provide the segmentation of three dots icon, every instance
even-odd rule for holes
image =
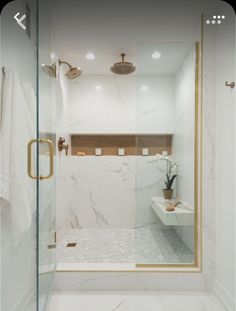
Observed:
[[[214,24],[212,25],[216,24],[220,25],[225,18],[225,16],[223,15],[214,15],[212,19],[213,20],[206,20],[206,24]]]

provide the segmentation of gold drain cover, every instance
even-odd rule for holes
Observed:
[[[67,243],[66,247],[76,247],[77,243]]]

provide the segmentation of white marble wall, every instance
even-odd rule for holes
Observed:
[[[175,104],[175,118],[174,122],[175,126],[172,145],[173,149],[173,154],[178,164],[178,177],[177,197],[188,203],[190,207],[194,210],[194,181],[195,177],[194,168],[194,162],[195,158],[194,154],[195,132],[195,56],[195,48],[193,44],[193,49],[186,58],[175,76],[175,94],[174,98]],[[191,226],[185,226],[176,228],[179,235],[192,250],[194,250],[194,228]]]
[[[227,19],[216,32],[216,93],[216,134],[215,157],[215,176],[216,210],[216,268],[215,289],[217,293],[227,306],[229,310],[236,310],[236,251],[235,247],[236,243],[236,235],[235,224],[236,218],[235,205],[236,201],[235,190],[236,183],[235,182],[236,165],[235,158],[236,153],[235,112],[236,95],[235,90],[225,86],[226,81],[235,81],[236,77],[236,64],[235,43],[236,37],[235,18],[235,14],[230,6],[223,6]]]
[[[151,195],[162,195],[164,175],[160,170],[161,164],[150,163],[151,157],[89,157],[83,158],[73,157],[65,158],[61,153],[59,161],[59,173],[58,186],[57,221],[58,229],[80,226],[84,228],[102,227],[119,228],[135,228],[137,219],[138,226],[158,220],[149,207]],[[112,75],[100,75],[88,76],[84,75],[80,79],[67,83],[62,79],[64,99],[64,110],[61,124],[58,129],[59,133],[69,141],[69,133],[173,133],[174,107],[174,75],[151,76],[137,75],[120,77]],[[137,202],[142,208],[137,218],[136,211]],[[79,192],[76,187],[81,187]],[[141,88],[146,85],[146,89]]]
[[[203,144],[202,155],[202,228],[203,242],[202,246],[203,256],[203,269],[206,283],[209,288],[213,288],[215,273],[215,246],[216,242],[215,237],[215,219],[216,215],[215,202],[215,146],[216,136],[215,132],[216,124],[216,94],[215,90],[216,68],[216,60],[215,56],[216,48],[216,29],[212,27],[208,27],[204,24],[204,49],[203,60],[204,66],[203,70],[202,109],[202,122],[203,126],[202,131]]]
[[[135,98],[136,102],[136,110],[133,112],[136,123],[136,133],[174,133],[175,114],[174,116],[175,108],[174,90],[175,86],[174,75],[137,75],[136,80],[136,94]]]
[[[68,99],[68,105],[64,117],[64,123],[61,127],[61,132],[68,133],[169,133],[173,133],[173,111],[174,100],[173,87],[174,81],[173,76],[169,75],[161,76],[139,76],[133,75],[129,76],[99,75],[88,76],[84,75],[79,79],[71,82],[69,86]],[[146,104],[137,106],[137,98]],[[142,86],[146,86],[148,88],[142,91]]]
[[[58,192],[57,201],[57,226],[59,231],[68,228],[132,228],[146,224],[151,221],[157,221],[157,217],[151,212],[150,205],[150,196],[157,195],[162,195],[160,183],[163,183],[164,173],[160,170],[161,166],[151,162],[152,156],[143,157],[143,156],[112,156],[98,157],[94,156],[86,157],[66,156],[61,156],[59,160]],[[136,203],[137,205],[136,191],[139,193],[138,202],[143,208],[143,213],[139,215],[140,222],[136,223]],[[136,173],[142,179],[142,183],[136,184]],[[137,172],[136,167],[137,159],[139,164]]]
[[[174,86],[175,95],[174,100],[175,104],[174,109],[175,109],[174,132],[172,144],[173,149],[172,152],[178,164],[178,188],[177,195],[183,200],[187,202],[194,210],[194,152],[195,130],[195,49],[193,46],[193,49],[189,54],[177,73],[175,77],[175,88]]]
[[[135,211],[135,163],[131,157],[82,157],[70,156],[68,157],[60,157],[59,164],[58,190],[57,221],[58,229],[69,228],[107,228],[112,227],[117,228],[121,227],[126,228],[134,227],[135,223],[134,213]]]

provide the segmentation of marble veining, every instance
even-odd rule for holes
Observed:
[[[147,292],[101,292],[84,292],[79,294],[77,293],[54,294],[51,299],[49,311],[68,311],[66,310],[75,311],[79,309],[90,311],[96,310],[101,311],[157,311],[185,311],[189,310],[194,311],[226,311],[226,309],[212,292],[207,293],[199,292]]]
[[[150,161],[154,156],[132,156],[120,157],[116,156],[96,157],[83,157],[69,156],[60,158],[59,163],[60,168],[57,180],[58,189],[57,200],[57,226],[58,230],[77,228],[125,228],[130,229],[141,223],[137,220],[136,216],[139,211],[137,204],[141,205],[143,211],[148,211],[150,204],[150,195],[162,195],[162,185],[164,177],[164,172],[157,164]],[[156,217],[153,215],[145,219],[145,223],[153,222]]]

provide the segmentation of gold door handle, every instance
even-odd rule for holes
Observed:
[[[54,149],[52,141],[49,139],[39,139],[39,143],[47,143],[49,146],[49,150],[50,166],[50,170],[48,175],[44,176],[40,175],[39,178],[41,180],[48,179],[52,177],[54,172],[54,163],[53,159],[54,153]]]
[[[28,172],[28,176],[33,179],[37,179],[37,176],[33,176],[32,171],[32,145],[35,143],[37,143],[37,139],[32,139],[34,140],[29,141],[27,150],[28,152],[27,151],[28,157],[28,163],[27,168]]]
[[[52,141],[48,139],[42,139],[36,140],[38,139],[32,139],[28,144],[28,176],[33,179],[38,179],[42,180],[51,178],[53,176],[54,170],[54,161],[53,163],[54,150]],[[32,174],[32,145],[37,142],[41,143],[45,143],[49,144],[49,148],[50,166],[50,170],[48,175],[44,176],[40,175],[39,177]]]

